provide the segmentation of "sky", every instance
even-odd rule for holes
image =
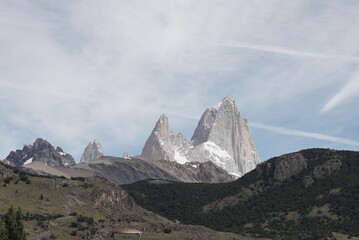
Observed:
[[[204,110],[215,105],[227,96],[235,100],[243,117],[248,119],[254,141],[262,162],[273,156],[315,147],[336,149],[359,150],[359,0],[291,0],[204,0],[127,0],[67,0],[59,1],[37,0],[0,0],[0,159],[4,159],[12,150],[20,149],[26,144],[31,144],[40,136],[56,146],[61,147],[78,161],[86,145],[95,139],[100,139],[106,155],[119,156],[126,152],[133,156],[139,154],[160,115],[164,113],[168,114],[171,129],[176,133],[182,132],[189,140]]]

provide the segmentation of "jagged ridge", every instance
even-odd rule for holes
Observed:
[[[25,145],[22,150],[11,151],[9,155],[6,157],[5,162],[11,165],[16,166],[29,164],[33,162],[42,162],[50,166],[69,166],[75,164],[74,158],[70,154],[66,153],[59,147],[55,148],[47,141],[41,138],[37,138],[32,145]]]

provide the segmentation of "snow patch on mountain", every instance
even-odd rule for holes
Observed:
[[[25,165],[32,163],[33,159],[34,158],[31,158],[27,160],[22,164]]]

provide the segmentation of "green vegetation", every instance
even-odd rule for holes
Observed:
[[[13,169],[1,164],[0,165],[0,215],[6,216],[6,209],[13,205],[14,209],[20,208],[24,214],[23,219],[24,230],[31,236],[35,236],[48,231],[48,235],[41,236],[39,239],[87,239],[96,232],[96,224],[101,219],[106,219],[108,214],[100,208],[94,208],[94,201],[90,196],[96,196],[97,190],[96,186],[101,188],[109,183],[103,181],[103,179],[77,179],[71,180],[60,178],[41,177],[23,173],[17,169]],[[4,222],[0,222],[0,240],[5,239],[5,226]],[[71,222],[77,222],[77,228],[70,228]],[[77,212],[77,216],[69,216],[73,212]],[[70,234],[76,230],[76,237]],[[6,187],[2,186],[6,183]]]
[[[336,151],[321,149],[310,149],[299,152],[308,160],[308,166],[298,174],[280,183],[273,178],[273,173],[263,173],[257,169],[234,182],[226,184],[205,184],[183,183],[155,184],[151,181],[145,181],[123,186],[138,204],[149,210],[153,211],[172,220],[179,219],[182,223],[203,225],[219,231],[227,231],[259,237],[266,237],[278,239],[319,239],[329,237],[336,232],[351,236],[359,236],[359,152]],[[304,181],[305,176],[311,175],[315,168],[332,159],[341,159],[341,165],[340,170],[322,178],[314,179],[312,184],[306,187]],[[204,208],[214,202],[225,198],[230,202],[218,208],[211,208],[204,212]],[[255,194],[242,198],[238,202],[239,196],[243,196],[244,189],[254,189]],[[274,158],[267,161],[273,166],[277,165],[278,158]]]
[[[0,239],[3,240],[26,240],[26,234],[24,230],[23,221],[23,217],[20,209],[16,210],[12,207],[7,210],[9,211],[3,216],[3,217],[0,221]]]

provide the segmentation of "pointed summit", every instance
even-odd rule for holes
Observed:
[[[234,100],[229,97],[225,97],[224,99],[212,108],[213,109],[219,110],[221,108],[235,108],[238,112],[238,109],[236,105]]]
[[[80,163],[88,163],[97,159],[103,156],[103,149],[101,144],[99,140],[97,139],[96,139],[91,143],[90,141],[89,143],[85,149],[81,157]]]
[[[186,151],[190,147],[187,141],[181,133],[177,135],[172,132],[169,127],[169,122],[167,116],[164,114],[160,116],[160,117],[155,126],[155,127],[146,142],[141,155],[147,158],[157,160],[163,160],[176,161],[182,164],[188,162],[187,158],[185,156]]]
[[[231,157],[231,160],[227,161],[224,168],[229,172],[243,174],[252,170],[259,162],[259,157],[253,142],[248,125],[247,120],[241,117],[235,101],[227,97],[214,107],[206,110],[202,116],[192,137],[193,144],[198,145],[206,143],[213,143],[215,146],[224,151]]]
[[[169,127],[169,123],[168,118],[166,114],[162,114],[156,124],[154,130],[153,128],[153,133],[154,133],[160,136],[165,137],[169,136],[170,132]]]
[[[241,118],[239,110],[234,100],[226,96],[220,103],[204,112],[192,137],[190,143],[180,134],[176,135],[169,130],[168,120],[166,115],[161,116],[145,145],[143,149],[142,156],[153,159],[159,160],[163,159],[183,163],[189,161],[196,161],[200,162],[211,161],[233,174],[240,176],[252,170],[259,162],[259,157],[253,142],[246,118]]]
[[[219,103],[215,106],[210,109],[207,109],[203,114],[193,135],[191,139],[194,145],[197,145],[210,140],[215,140],[214,142],[218,144],[228,139],[230,134],[231,134],[230,130],[233,129],[234,125],[238,124],[240,117],[240,113],[236,104],[235,105],[235,101],[228,97],[226,97]],[[222,136],[217,136],[222,130],[227,129],[226,134]]]

